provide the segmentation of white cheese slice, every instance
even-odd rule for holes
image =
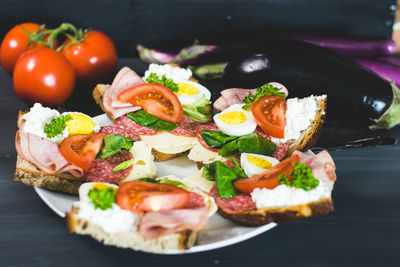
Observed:
[[[160,152],[167,154],[174,154],[181,153],[188,150],[192,148],[196,143],[197,138],[195,137],[182,136],[176,135],[167,132],[163,132],[155,135],[141,135],[140,137],[142,141],[145,141],[151,145],[155,149]]]
[[[193,161],[200,162],[204,164],[208,164],[218,160],[225,162],[226,160],[227,159],[221,156],[216,152],[209,150],[203,147],[196,139],[196,143],[190,151],[188,155],[188,158]]]

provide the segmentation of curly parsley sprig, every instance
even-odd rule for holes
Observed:
[[[178,91],[178,86],[172,79],[168,78],[164,75],[163,74],[161,78],[155,73],[151,73],[146,79],[147,82],[150,83],[155,83],[163,85],[169,88],[171,91],[176,92]]]
[[[313,176],[312,171],[306,164],[302,163],[293,162],[292,164],[295,170],[290,173],[290,181],[287,176],[288,175],[282,174],[280,175],[278,179],[279,184],[284,184],[291,187],[300,188],[306,191],[308,191],[315,188],[319,185],[319,180]]]
[[[249,93],[244,99],[243,101],[246,105],[242,106],[243,109],[248,110],[252,104],[264,96],[273,95],[280,97],[285,97],[285,93],[284,93],[280,91],[282,89],[272,86],[274,85],[269,84],[265,84],[265,85],[256,89],[256,93],[255,95],[250,92]]]
[[[63,115],[56,118],[52,120],[48,123],[46,123],[44,127],[44,131],[47,137],[50,138],[52,138],[61,135],[64,130],[66,127],[66,122],[67,122],[73,119],[68,113],[68,115]]]

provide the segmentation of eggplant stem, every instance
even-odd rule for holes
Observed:
[[[375,122],[375,124],[368,127],[372,130],[383,129],[389,129],[399,124],[400,124],[400,89],[394,84],[396,83],[391,83],[392,90],[393,94],[393,98],[390,107],[386,110],[382,116],[377,119],[373,119],[371,120]]]
[[[194,76],[198,77],[202,79],[215,79],[220,78],[223,76],[225,68],[226,67],[228,63],[226,62],[223,62],[219,63],[209,64],[198,66],[188,66],[189,69],[193,72]]]

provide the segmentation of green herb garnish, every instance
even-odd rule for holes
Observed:
[[[111,208],[112,208],[112,204],[116,201],[115,197],[117,189],[111,187],[107,187],[103,189],[96,189],[98,188],[90,189],[88,195],[91,200],[93,204],[95,209],[101,208],[99,209],[104,210]]]
[[[199,99],[194,102],[190,104],[186,104],[182,105],[183,111],[185,115],[186,115],[195,121],[201,122],[204,123],[209,122],[211,119],[211,114],[210,110],[205,107],[210,104],[211,104],[211,101],[205,98],[204,93]]]
[[[138,125],[145,126],[151,129],[159,130],[170,131],[178,127],[178,124],[173,123],[166,121],[160,119],[144,110],[138,110],[138,111],[130,113],[127,114],[127,117],[131,119],[137,123]]]
[[[306,164],[302,163],[293,162],[292,164],[295,170],[290,173],[290,181],[287,176],[288,175],[282,174],[280,175],[278,179],[279,184],[284,184],[291,187],[300,188],[306,191],[308,191],[315,188],[319,185],[319,180],[317,179],[313,176],[312,171]]]
[[[216,182],[216,187],[218,194],[222,198],[229,198],[237,195],[238,194],[236,190],[233,185],[233,182],[239,179],[243,179],[247,177],[242,168],[235,162],[234,165],[237,167],[230,167],[226,164],[220,161],[215,161],[215,162],[205,165],[203,169],[203,174],[206,179]]]
[[[165,75],[162,75],[161,80],[160,77],[155,73],[151,73],[146,79],[147,83],[155,83],[163,85],[169,88],[171,91],[176,92],[178,91],[178,86],[172,79],[168,78],[167,79]]]
[[[246,110],[248,110],[251,105],[259,99],[265,96],[272,95],[274,95],[280,97],[285,97],[285,93],[279,91],[282,89],[273,86],[270,84],[265,84],[265,85],[256,89],[256,93],[255,95],[250,92],[249,93],[244,99],[243,101],[245,104],[242,108]]]
[[[56,118],[52,120],[48,123],[46,123],[44,127],[44,131],[47,137],[50,138],[52,138],[61,135],[66,127],[66,122],[67,122],[73,119],[72,116],[68,115],[63,115]]]
[[[158,181],[153,178],[138,178],[140,179],[136,179],[135,181],[139,181],[151,183],[157,183]]]
[[[117,165],[117,166],[111,171],[115,173],[116,172],[124,170],[128,168],[134,164],[134,160],[132,159],[125,161]]]
[[[103,139],[104,144],[97,157],[102,159],[107,158],[117,153],[123,153],[122,149],[125,149],[130,150],[133,145],[134,140],[128,137],[125,137],[121,135],[117,134],[112,134],[105,136]]]

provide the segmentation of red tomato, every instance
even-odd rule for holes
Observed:
[[[43,43],[33,43],[27,46],[30,39],[29,35],[22,29],[24,28],[31,33],[35,33],[40,27],[40,25],[35,23],[23,23],[12,28],[6,35],[3,40],[1,44],[0,53],[0,61],[3,68],[10,76],[12,76],[15,64],[20,55],[26,50],[37,48],[41,48],[46,47]],[[57,42],[55,40],[53,45],[57,46]],[[44,27],[42,31],[46,30]],[[43,40],[46,41],[47,37]]]
[[[17,95],[24,101],[30,104],[37,102],[50,106],[59,105],[66,101],[73,91],[75,84],[75,74],[72,66],[62,55],[54,50],[47,48],[42,48],[40,49],[30,50],[22,54],[17,61],[14,71],[13,80],[14,88]]]
[[[181,123],[183,115],[183,111],[182,106],[177,96],[168,88],[162,85],[153,83],[143,83],[138,85],[131,87],[121,92],[118,96],[118,100],[123,103],[127,103],[128,102],[135,106],[139,106],[151,114],[163,120],[168,121],[174,123]]]
[[[151,183],[139,181],[131,181],[120,184],[116,196],[116,202],[122,209],[129,210],[137,213],[141,213],[144,211],[157,211],[184,208],[190,204],[191,196],[190,192],[171,184],[157,183]]]
[[[294,169],[292,163],[301,161],[298,155],[293,155],[274,166],[263,173],[254,175],[247,179],[238,180],[234,183],[234,187],[241,192],[246,193],[250,193],[256,188],[265,188],[272,189],[279,185],[278,178],[281,174],[286,174],[290,179],[290,174]]]
[[[117,55],[115,46],[111,39],[103,33],[98,31],[87,31],[83,37],[84,39],[75,43],[71,39],[67,39],[63,44],[63,47],[61,53],[70,61],[74,68],[78,79],[89,82],[96,81],[106,78],[114,71],[117,63]]]
[[[252,104],[252,113],[257,123],[263,131],[273,137],[278,138],[284,138],[284,131],[286,124],[286,105],[285,98],[272,95],[260,98],[259,100]]]
[[[84,171],[88,170],[92,162],[102,147],[103,139],[107,134],[105,133],[94,133],[96,134],[82,135],[74,135],[66,137],[59,145],[59,150],[62,156],[70,163],[77,166],[81,167]]]

